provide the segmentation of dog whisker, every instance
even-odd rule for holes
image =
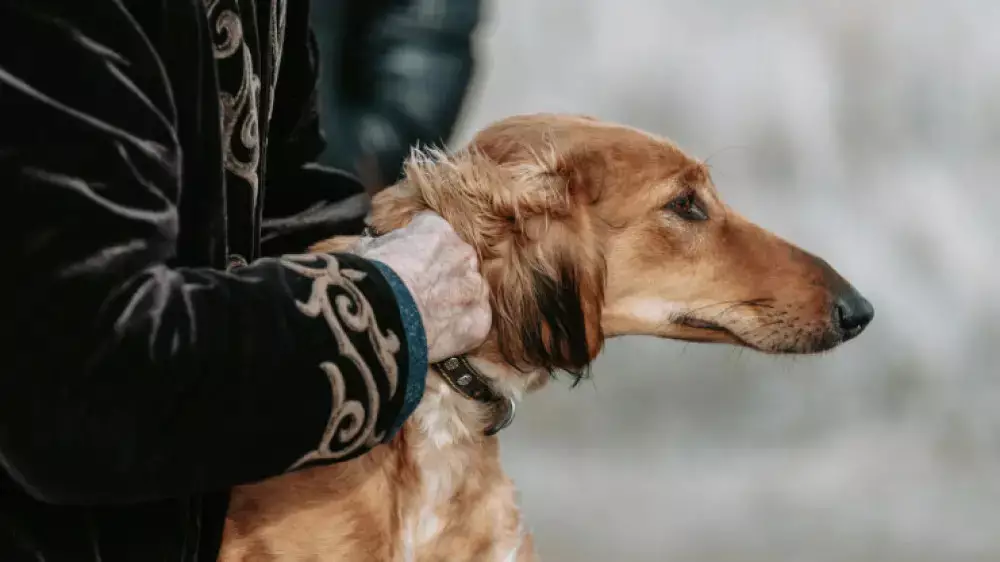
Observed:
[[[693,318],[703,311],[717,307],[726,307],[710,317],[712,321],[717,320],[727,313],[734,309],[739,307],[762,308],[774,308],[768,302],[774,299],[757,299],[743,300],[737,300],[719,301],[696,307],[677,315],[676,320],[682,320],[688,318]]]

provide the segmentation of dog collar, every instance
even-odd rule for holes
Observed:
[[[472,366],[465,356],[455,356],[431,365],[455,391],[470,399],[490,406],[494,413],[494,422],[483,432],[488,436],[493,436],[511,425],[515,416],[516,406],[514,399],[496,392],[485,376]],[[381,235],[371,224],[365,226],[361,236],[374,238]]]
[[[464,396],[470,399],[490,406],[494,413],[494,422],[483,432],[488,436],[494,435],[511,425],[515,416],[516,404],[513,398],[497,393],[489,383],[487,378],[477,371],[463,355],[449,358],[433,365],[451,387]]]

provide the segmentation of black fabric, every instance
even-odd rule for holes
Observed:
[[[211,561],[216,555],[230,486],[283,473],[325,444],[331,448],[315,462],[351,459],[385,437],[402,407],[408,351],[393,291],[373,265],[353,256],[322,258],[261,257],[261,221],[277,226],[264,233],[267,256],[300,249],[306,238],[358,231],[366,208],[348,197],[362,190],[353,177],[309,165],[322,148],[314,105],[315,64],[307,31],[308,4],[291,0],[282,18],[282,2],[261,0],[0,0],[0,167],[3,281],[0,287],[6,329],[0,343],[0,558],[4,562]],[[330,444],[321,443],[334,412],[333,372],[344,378],[344,400],[358,400],[365,415],[356,432],[338,431]],[[227,9],[243,26],[243,40],[227,55],[228,41],[237,37],[223,26]],[[351,304],[324,310],[307,305],[326,300]],[[226,272],[231,260],[249,265]],[[354,420],[345,416],[337,427],[351,427]]]

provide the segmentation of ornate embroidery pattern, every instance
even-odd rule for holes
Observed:
[[[239,15],[235,10],[219,6],[222,0],[204,0],[210,25],[214,27],[214,56],[219,64],[239,65],[240,85],[236,93],[220,91],[224,165],[227,170],[246,181],[252,190],[253,202],[257,202],[259,186],[258,170],[260,161],[259,101],[261,84],[260,78],[255,71],[251,49],[245,40],[243,25]]]
[[[333,361],[322,362],[319,366],[328,377],[332,392],[332,404],[329,420],[318,447],[295,462],[288,470],[293,470],[307,463],[318,460],[334,460],[348,455],[362,446],[373,447],[385,437],[374,432],[380,403],[379,392],[371,370],[349,337],[347,331],[366,334],[387,377],[389,395],[395,396],[398,384],[398,367],[395,357],[401,346],[399,338],[390,330],[384,332],[380,329],[371,306],[356,284],[365,278],[365,272],[340,267],[336,258],[329,254],[284,256],[281,261],[284,266],[302,276],[313,279],[312,289],[308,301],[296,303],[300,311],[308,317],[315,318],[322,316],[333,334],[339,355],[350,361],[361,376],[365,392],[364,401],[346,399],[346,385],[343,373]],[[330,293],[331,286],[344,291],[331,301]]]
[[[272,73],[269,92],[268,121],[269,123],[273,112],[276,87],[281,64],[286,24],[287,4],[287,0],[272,0],[271,5],[270,27],[269,35],[271,50],[271,63]]]

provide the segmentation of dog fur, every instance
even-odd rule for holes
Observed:
[[[486,343],[468,357],[500,392],[516,399],[543,386],[557,370],[582,376],[608,337],[632,334],[739,345],[770,353],[810,353],[826,351],[854,336],[837,328],[833,308],[837,295],[854,289],[826,263],[744,219],[720,200],[706,165],[690,157],[667,140],[635,129],[580,116],[542,114],[511,117],[485,128],[466,149],[450,154],[433,151],[416,152],[407,164],[403,180],[373,198],[372,224],[380,233],[399,229],[420,211],[431,210],[443,216],[478,253],[481,270],[490,287],[495,324]],[[482,435],[488,420],[482,406],[457,394],[432,369],[420,407],[392,442],[348,463],[300,471],[233,490],[220,561],[225,562],[305,561],[400,562],[476,561],[523,562],[535,560],[535,552],[516,505],[514,485],[502,470],[497,438]],[[340,238],[316,244],[314,252],[347,251],[354,239]]]

